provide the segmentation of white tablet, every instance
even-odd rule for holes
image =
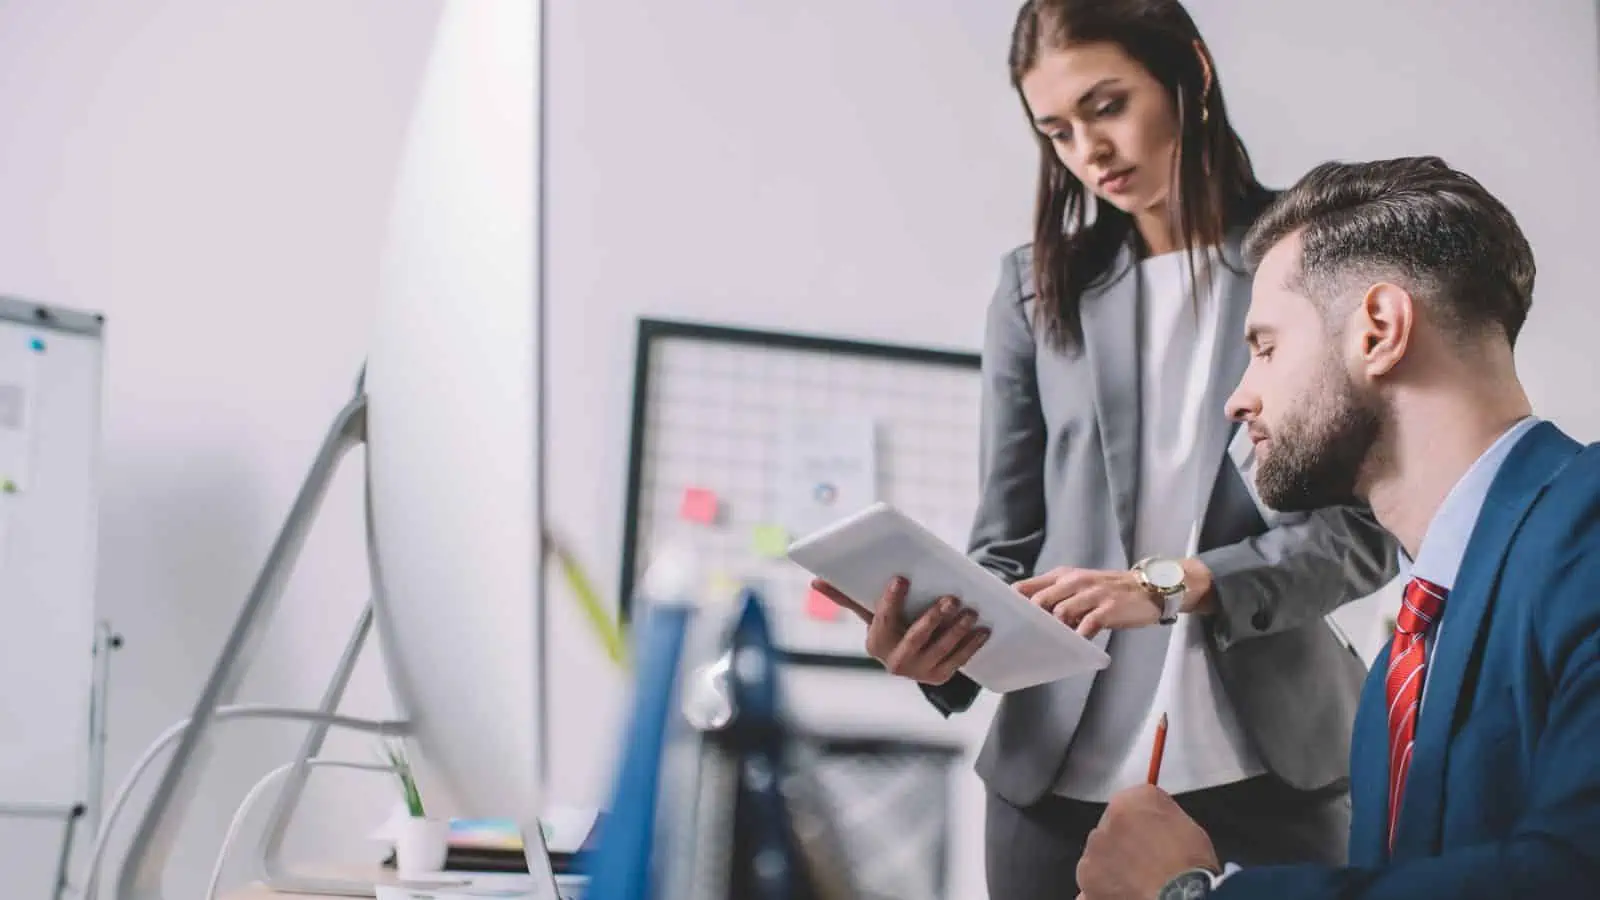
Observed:
[[[961,671],[987,690],[1004,693],[1102,669],[1109,664],[1109,655],[927,529],[886,503],[879,502],[791,544],[787,557],[871,609],[894,577],[901,574],[910,581],[905,611],[909,620],[918,616],[942,596],[952,595],[979,615],[979,624],[991,630],[990,638]]]

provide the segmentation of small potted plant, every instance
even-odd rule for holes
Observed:
[[[449,819],[429,818],[424,807],[413,769],[403,743],[397,741],[384,745],[386,757],[401,785],[407,816],[400,821],[396,834],[395,849],[398,874],[402,877],[412,877],[441,871],[446,861],[448,847]]]

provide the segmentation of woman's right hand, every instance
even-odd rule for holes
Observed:
[[[955,597],[944,596],[909,625],[905,621],[904,605],[909,586],[905,578],[896,577],[877,601],[876,611],[869,610],[824,580],[813,579],[811,587],[838,605],[854,613],[868,626],[866,651],[893,674],[931,685],[940,685],[950,680],[959,668],[965,665],[988,639],[989,629],[977,626],[977,612],[963,608]]]

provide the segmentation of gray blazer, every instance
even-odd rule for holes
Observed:
[[[1290,516],[1275,514],[1257,501],[1248,435],[1226,421],[1225,402],[1249,362],[1242,331],[1250,297],[1250,278],[1242,273],[1237,230],[1227,241],[1223,255],[1237,272],[1220,267],[1224,348],[1208,407],[1223,420],[1205,454],[1219,465],[1200,534],[1200,557],[1213,572],[1218,613],[1205,617],[1208,648],[1249,739],[1268,770],[1298,790],[1341,788],[1346,784],[1352,723],[1366,667],[1325,622],[1324,615],[1385,585],[1397,572],[1397,545],[1365,509],[1334,508]],[[1132,252],[1126,249],[1108,275],[1085,293],[1081,307],[1085,352],[1069,354],[1053,347],[1033,326],[1035,301],[1029,248],[1009,253],[988,316],[982,363],[982,492],[969,547],[973,559],[1009,582],[1059,565],[1116,570],[1130,566],[1139,458],[1138,276]],[[1052,790],[1094,680],[1088,675],[1014,692],[1003,697],[976,767],[991,789],[1016,806],[1028,806]],[[930,701],[946,715],[969,707],[979,688],[960,675],[943,686],[923,686]]]

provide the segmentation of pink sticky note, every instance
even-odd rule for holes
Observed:
[[[835,619],[840,611],[838,606],[830,599],[819,591],[811,589],[806,599],[806,613],[809,618],[826,621],[831,621]]]
[[[686,520],[708,525],[716,522],[718,511],[718,500],[715,493],[705,488],[691,487],[685,489],[680,507],[680,516]]]

